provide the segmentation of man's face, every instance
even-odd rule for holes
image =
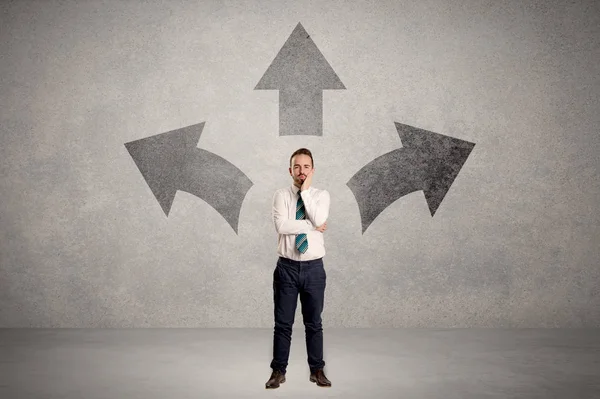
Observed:
[[[307,174],[312,170],[312,162],[310,156],[303,154],[298,154],[292,158],[292,164],[289,170],[291,176],[292,176],[295,185],[300,187],[306,178]]]

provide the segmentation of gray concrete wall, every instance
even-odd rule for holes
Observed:
[[[445,327],[470,326],[559,327],[600,326],[600,181],[599,177],[600,7],[594,2],[399,1],[393,2],[312,1],[103,1],[2,1],[0,56],[0,327],[272,327],[272,275],[276,259],[276,236],[270,215],[273,191],[292,183],[287,171],[288,156],[299,147],[310,147],[315,157],[314,187],[328,189],[332,200],[325,264],[328,275],[324,327]],[[358,203],[347,183],[365,164],[402,146],[395,121],[476,144],[432,218],[423,191],[415,191],[390,204],[363,233]],[[221,214],[198,196],[178,190],[167,217],[124,143],[205,122],[197,147],[226,159],[252,181],[240,209],[237,233]],[[322,136],[279,136],[279,92],[254,89],[299,21],[347,89],[323,91]]]

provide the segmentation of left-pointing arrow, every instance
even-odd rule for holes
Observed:
[[[202,199],[221,214],[237,234],[239,217],[242,203],[248,191],[254,185],[247,176],[233,164],[211,152],[196,147],[205,123],[197,124],[149,137],[125,143],[125,146],[166,215],[168,216],[177,190],[185,191]]]

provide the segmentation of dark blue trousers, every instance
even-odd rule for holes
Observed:
[[[321,314],[324,306],[324,293],[326,285],[326,275],[322,258],[310,261],[296,261],[280,257],[273,274],[274,306],[274,316],[275,320],[274,333],[273,358],[270,366],[274,370],[279,370],[285,373],[287,368],[291,343],[292,330],[299,294],[301,303],[305,334],[308,364],[311,372],[324,368],[325,364],[323,360],[323,335]]]

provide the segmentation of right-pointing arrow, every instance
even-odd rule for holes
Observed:
[[[330,89],[346,89],[343,84],[301,24],[298,24],[258,83],[254,90],[279,90],[279,135],[308,135],[323,136],[323,90]]]
[[[399,123],[395,124],[404,148],[394,150],[377,158],[365,166],[352,177],[347,184],[353,193],[358,203],[361,216],[362,228],[363,233],[380,213],[399,198],[415,191],[423,190],[432,216],[433,216],[473,148],[476,144],[458,139]]]

